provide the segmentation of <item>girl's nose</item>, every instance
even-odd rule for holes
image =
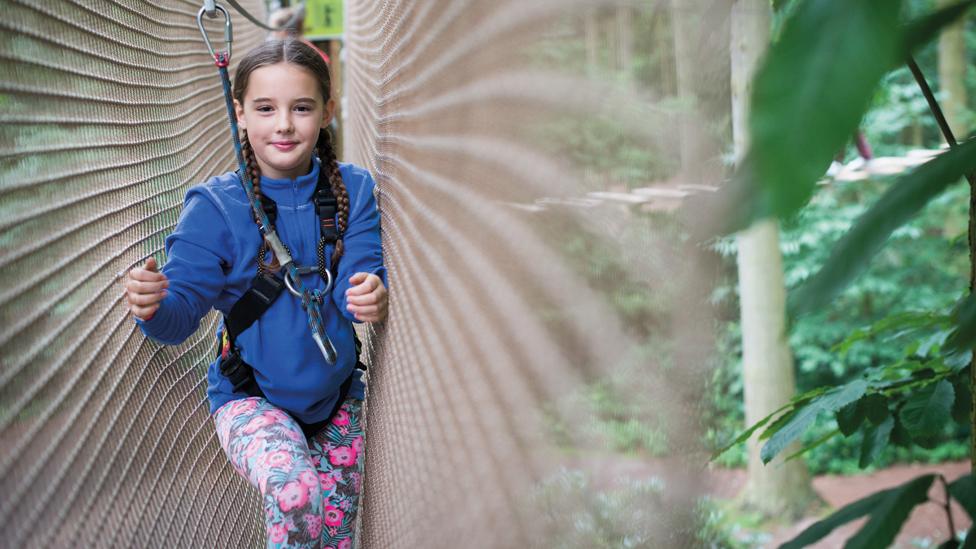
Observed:
[[[280,133],[290,133],[293,128],[292,120],[289,112],[283,112],[276,118],[276,131]]]

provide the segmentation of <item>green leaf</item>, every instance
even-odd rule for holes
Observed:
[[[859,462],[859,467],[863,469],[877,459],[883,449],[888,445],[894,425],[894,418],[889,416],[879,425],[873,426],[866,430],[863,437]]]
[[[952,497],[956,499],[969,515],[971,519],[976,519],[976,478],[972,474],[968,474],[954,481],[948,485],[949,491]]]
[[[953,401],[952,412],[953,419],[958,423],[966,425],[970,423],[970,409],[972,401],[972,395],[969,384],[968,379],[964,379],[962,376],[958,376],[952,381],[955,397]]]
[[[812,443],[804,446],[804,447],[785,458],[784,461],[788,461],[797,458],[810,451],[822,445],[840,433],[840,431],[836,429],[831,431]]]
[[[850,139],[869,104],[877,84],[886,72],[900,62],[901,47],[899,17],[902,0],[819,0],[799,3],[785,24],[780,40],[772,46],[754,81],[750,126],[753,145],[748,157],[761,187],[757,195],[760,216],[769,215],[788,216],[807,202],[818,179],[823,175],[837,151]]]
[[[901,447],[909,447],[913,442],[910,434],[896,414],[895,419],[895,424],[891,436],[891,443]]]
[[[872,324],[869,328],[856,330],[841,342],[832,347],[831,352],[846,353],[853,344],[863,340],[871,338],[888,331],[914,329],[941,326],[945,324],[948,318],[947,316],[930,312],[909,311],[895,314],[884,318]]]
[[[865,413],[868,420],[875,425],[879,425],[889,417],[888,402],[884,395],[877,393],[867,395],[863,398]]]
[[[908,57],[914,49],[934,39],[944,27],[949,25],[961,17],[975,4],[976,0],[966,0],[924,16],[909,24],[904,32],[903,51],[903,57]]]
[[[951,383],[944,378],[938,382],[927,385],[911,394],[901,409],[900,418],[914,439],[921,444],[920,439],[930,438],[937,434],[950,418],[950,413],[954,395]]]
[[[936,475],[929,474],[918,477],[900,486],[872,494],[848,505],[809,527],[792,540],[780,546],[780,549],[796,549],[808,546],[822,539],[838,527],[867,515],[872,517],[861,531],[847,542],[846,548],[873,547],[887,547],[890,542],[913,507],[927,499],[927,493]]]
[[[976,140],[972,140],[942,154],[912,172],[898,179],[872,207],[860,217],[850,231],[834,246],[830,256],[819,272],[801,286],[790,298],[789,307],[791,315],[797,315],[822,308],[862,272],[892,233],[947,187],[961,178],[963,174],[976,170]]]
[[[760,452],[760,456],[764,463],[768,463],[788,445],[802,434],[821,412],[834,412],[860,398],[865,392],[868,386],[867,381],[858,379],[812,400],[802,408],[797,410],[788,422],[782,424],[763,446]]]
[[[840,409],[836,413],[836,420],[840,431],[846,438],[856,432],[865,419],[865,413],[863,403],[864,397],[856,402],[847,405]]]
[[[880,547],[888,547],[894,539],[915,506],[928,501],[928,492],[935,475],[925,475],[895,489],[879,502],[879,506],[871,514],[871,518],[863,528],[845,544],[845,549],[868,549]]]
[[[772,413],[750,427],[729,444],[719,449],[712,455],[711,460],[715,459],[733,447],[744,442],[757,430],[765,425],[776,415],[790,406],[787,405]]]
[[[715,459],[731,448],[744,442],[757,430],[769,423],[772,418],[779,416],[776,421],[767,430],[771,429],[786,417],[790,416],[795,410],[783,414],[784,411],[801,406],[817,397],[826,393],[831,389],[828,387],[819,387],[793,397],[790,402],[777,409],[742,433],[734,440],[729,444],[718,450],[712,455],[711,460]]]
[[[955,326],[945,345],[945,349],[949,354],[960,353],[971,353],[974,346],[976,346],[976,295],[970,295],[961,301],[954,310],[951,316]]]

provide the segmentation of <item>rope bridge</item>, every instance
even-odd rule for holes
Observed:
[[[698,428],[694,411],[707,339],[700,312],[689,306],[669,312],[658,331],[677,350],[664,357],[647,351],[647,327],[628,326],[606,288],[625,279],[660,288],[662,301],[696,296],[695,262],[663,257],[674,251],[664,235],[630,230],[636,216],[624,206],[573,207],[573,198],[602,189],[599,174],[559,157],[557,123],[594,114],[608,118],[639,147],[662,147],[665,116],[630,92],[545,68],[538,61],[547,41],[564,39],[567,20],[611,2],[571,0],[480,2],[387,0],[347,2],[343,97],[345,160],[367,166],[377,179],[391,292],[391,318],[366,336],[368,441],[360,542],[363,547],[547,547],[559,535],[560,502],[542,501],[540,489],[564,467],[587,468],[552,437],[555,424],[574,447],[608,446],[598,435],[581,429],[591,412],[579,395],[594,380],[626,375],[620,399],[653,403],[655,418],[672,451],[693,451]],[[158,346],[138,332],[121,299],[120,275],[154,254],[163,263],[163,239],[174,227],[188,187],[234,167],[218,78],[195,25],[199,3],[130,0],[37,2],[10,0],[0,21],[0,122],[0,541],[10,547],[253,547],[265,544],[259,496],[226,462],[207,412],[205,372],[214,352],[215,315],[206,316],[195,334],[178,347]],[[668,532],[687,530],[699,484],[685,459],[661,465],[669,480],[667,505],[654,520]],[[232,10],[236,58],[264,39],[264,33]],[[586,271],[591,254],[611,255],[622,270],[614,278],[594,279]],[[598,240],[594,253],[570,254],[575,234]],[[543,203],[569,205],[540,212],[519,205]],[[263,17],[261,1],[243,5]],[[219,21],[212,21],[211,36],[220,36]]]

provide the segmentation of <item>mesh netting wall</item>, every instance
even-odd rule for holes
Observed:
[[[626,205],[587,201],[588,192],[607,188],[612,165],[604,172],[565,153],[565,145],[583,137],[582,123],[598,118],[608,121],[611,137],[660,154],[672,153],[674,122],[643,98],[610,80],[585,77],[580,17],[607,11],[623,26],[638,9],[659,9],[662,3],[560,0],[481,2],[387,0],[347,2],[346,156],[369,167],[378,179],[385,259],[390,268],[392,315],[376,342],[367,408],[368,431],[363,530],[364,547],[581,547],[605,543],[615,546],[685,547],[701,471],[691,471],[699,394],[707,325],[693,306],[663,323],[657,335],[663,339],[679,333],[678,350],[665,361],[646,350],[647,326],[629,326],[607,289],[639,280],[661,300],[688,298],[696,268],[645,227]],[[591,408],[579,394],[583,383],[620,373],[621,410],[637,402],[661,426],[679,459],[660,466],[674,482],[663,506],[635,500],[618,516],[597,517],[602,495],[594,486],[561,499],[550,483],[564,468],[600,470],[553,443],[554,424],[579,448],[613,453],[599,432],[585,429]],[[604,519],[612,524],[628,514],[635,532],[665,532],[655,541],[589,528]],[[594,263],[609,255],[620,270],[592,277]],[[597,142],[587,153],[610,156]],[[662,375],[663,361],[678,365]]]
[[[161,258],[164,237],[174,228],[187,187],[233,167],[231,148],[219,79],[195,23],[199,2],[3,1],[0,25],[0,121],[0,319],[0,545],[11,547],[251,547],[264,538],[258,498],[227,464],[208,417],[204,374],[213,350],[214,316],[204,318],[199,331],[179,347],[161,347],[145,340],[127,315],[117,275],[154,254]],[[242,53],[265,35],[234,12],[236,51]],[[208,23],[216,39],[222,37],[220,24]],[[261,3],[253,0],[247,6],[261,15]]]
[[[592,196],[615,185],[596,144],[583,159],[566,153],[586,119],[600,118],[616,142],[666,158],[675,154],[674,117],[627,86],[561,67],[595,55],[574,49],[583,12],[625,24],[636,9],[657,9],[661,1],[347,1],[344,60],[344,158],[368,167],[377,178],[385,259],[390,271],[391,318],[368,335],[367,453],[361,528],[362,547],[581,547],[606,540],[587,530],[625,515],[631,545],[688,547],[701,478],[694,466],[708,320],[689,302],[702,299],[694,282],[697,265],[674,246],[675,232],[650,231],[650,214]],[[207,415],[205,369],[213,350],[213,315],[182,346],[162,347],[143,339],[122,304],[119,274],[161,252],[188,186],[233,167],[219,82],[195,27],[196,2],[92,1],[28,2],[3,2],[0,99],[0,489],[0,544],[5,546],[242,547],[265,543],[258,494],[226,463]],[[611,516],[600,515],[612,497],[595,484],[578,489],[561,473],[568,469],[606,477],[620,457],[592,416],[591,389],[605,379],[624,417],[655,425],[671,456],[653,462],[668,484],[645,487]],[[237,56],[264,37],[233,10]],[[667,312],[653,318],[627,316],[635,300]],[[580,458],[598,450],[602,462]],[[260,1],[245,4],[260,15]]]

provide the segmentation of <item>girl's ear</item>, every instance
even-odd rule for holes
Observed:
[[[326,103],[323,110],[323,117],[321,125],[321,128],[327,128],[331,123],[335,113],[336,103],[334,99],[330,98]]]
[[[246,129],[246,123],[244,117],[244,109],[240,102],[235,99],[234,104],[238,127],[241,129]]]

